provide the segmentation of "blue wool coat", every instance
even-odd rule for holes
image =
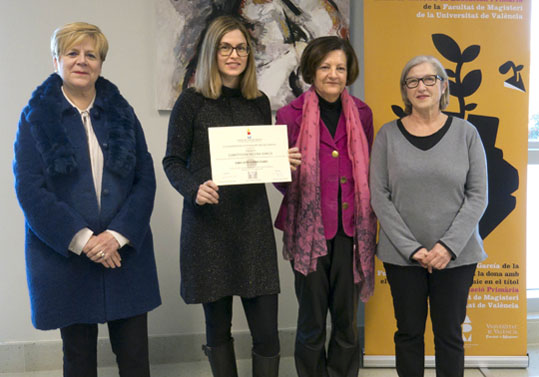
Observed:
[[[149,312],[161,303],[158,285],[151,230],[149,224],[155,196],[155,178],[152,159],[148,151],[141,126],[132,108],[120,94],[116,86],[101,77],[96,82],[96,99],[90,113],[93,127],[104,156],[101,202],[99,211],[92,177],[86,133],[78,111],[68,103],[61,91],[62,79],[54,73],[35,91],[21,115],[15,146],[14,172],[16,193],[25,216],[26,236],[25,248],[27,276],[34,327],[44,330],[63,327],[76,323],[99,323]],[[122,264],[120,268],[108,269],[90,260],[83,254],[77,255],[69,251],[68,247],[74,235],[85,226],[98,234],[108,229],[116,231],[128,238],[130,243],[121,249]]]

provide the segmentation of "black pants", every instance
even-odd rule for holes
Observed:
[[[108,322],[109,336],[113,351],[116,356],[120,377],[150,377],[148,349],[147,320],[147,313],[137,316]],[[97,342],[98,328],[97,324],[75,324],[60,329],[63,342],[64,362],[64,377],[97,377]]]
[[[394,337],[395,344],[397,373],[401,377],[422,377],[424,373],[424,334],[429,303],[434,336],[436,368],[436,377],[462,377],[464,372],[464,348],[461,328],[466,316],[466,308],[469,289],[473,282],[476,264],[441,270],[434,270],[431,275],[423,267],[398,266],[385,263],[384,265],[391,290],[397,326],[397,330]]]
[[[253,341],[253,352],[261,356],[270,357],[278,355],[280,351],[277,323],[278,299],[277,294],[265,295],[252,298],[241,298],[246,317]],[[227,296],[216,301],[203,304],[206,321],[206,331],[207,345],[210,347],[216,347],[221,345],[230,341],[231,337],[232,315],[232,296]]]
[[[295,278],[295,288],[299,306],[297,330],[295,349],[295,359],[296,369],[299,377],[357,377],[359,369],[359,349],[357,324],[356,320],[359,288],[354,284],[353,271],[353,239],[345,235],[339,234],[331,240],[327,241],[328,254],[318,259],[316,271],[311,273],[306,276],[294,270]],[[328,309],[331,315],[331,333],[327,353],[325,349],[326,335],[326,322]]]

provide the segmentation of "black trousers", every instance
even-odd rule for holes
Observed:
[[[280,352],[280,347],[277,324],[278,300],[277,294],[265,295],[252,298],[241,298],[246,317],[253,341],[253,352],[261,356],[268,357],[277,356]],[[207,345],[210,347],[216,347],[229,342],[232,338],[231,334],[232,318],[232,296],[227,296],[216,301],[203,304],[206,322],[206,331]]]
[[[461,326],[465,320],[467,300],[475,272],[476,264],[441,270],[435,270],[430,274],[423,267],[398,266],[385,263],[384,265],[391,290],[397,326],[397,330],[394,336],[397,374],[401,377],[422,377],[424,373],[424,334],[429,303],[434,336],[436,372],[436,377],[462,377],[464,373],[464,350]]]
[[[148,347],[147,314],[144,314],[128,318],[111,321],[107,323],[109,331],[110,342],[118,364],[120,377],[150,377]],[[64,362],[64,377],[97,377],[97,342],[98,328],[97,324],[75,324],[60,329],[63,342]]]
[[[299,377],[357,377],[359,369],[359,348],[357,324],[356,318],[357,314],[359,287],[354,284],[353,271],[353,238],[339,233],[331,240],[327,241],[328,254],[318,259],[316,271],[311,273],[306,276],[294,270],[295,278],[295,289],[299,307],[297,330],[295,348],[295,359],[296,369]],[[325,348],[327,319],[328,309],[331,316],[331,333],[327,353]]]

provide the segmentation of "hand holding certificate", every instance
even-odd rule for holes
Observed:
[[[208,129],[212,175],[212,180],[218,185],[232,185],[277,182],[287,182],[291,181],[290,165],[288,155],[287,127],[283,125],[273,126],[255,126],[212,127]]]

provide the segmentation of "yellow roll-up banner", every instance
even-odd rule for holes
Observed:
[[[446,69],[450,80],[450,103],[446,111],[471,122],[479,131],[487,155],[489,202],[480,224],[480,231],[489,258],[478,265],[474,282],[469,294],[466,320],[463,329],[467,366],[518,367],[527,365],[526,330],[526,292],[525,245],[528,94],[531,2],[527,0],[476,0],[460,1],[438,0],[364,0],[364,25],[365,99],[373,110],[376,131],[385,123],[402,115],[403,104],[400,95],[399,82],[401,70],[409,59],[417,55],[432,55],[439,59]],[[365,323],[365,366],[394,366],[394,349],[393,336],[396,329],[391,295],[382,263],[377,259],[375,294],[366,306]],[[434,350],[430,321],[425,337],[427,365],[432,365]]]

